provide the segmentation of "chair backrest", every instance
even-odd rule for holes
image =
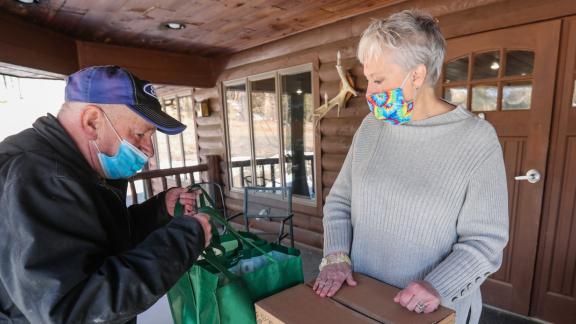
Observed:
[[[244,215],[248,218],[284,218],[292,214],[292,189],[289,187],[274,187],[270,188],[266,187],[244,187]]]

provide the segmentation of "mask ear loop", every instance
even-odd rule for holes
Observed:
[[[405,77],[401,84],[400,89],[401,87],[402,91],[410,75],[410,71]],[[415,94],[413,99],[409,101],[415,102],[415,98],[416,99],[420,88],[419,87],[415,87]]]
[[[122,138],[119,135],[117,131],[111,122],[106,113],[102,110],[101,110],[105,118],[106,119],[113,130],[120,142],[122,142]]]

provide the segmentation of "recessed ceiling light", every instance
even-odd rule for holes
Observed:
[[[498,62],[493,62],[490,67],[493,70],[498,70],[500,66]]]
[[[24,4],[35,4],[39,3],[39,0],[15,0],[18,2]]]
[[[182,23],[176,22],[168,22],[164,24],[164,28],[165,27],[169,29],[176,30],[184,29],[186,25]]]

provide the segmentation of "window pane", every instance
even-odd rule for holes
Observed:
[[[181,122],[187,126],[184,132],[182,133],[184,146],[185,156],[185,162],[187,166],[194,165],[198,164],[196,141],[195,126],[193,117],[194,111],[192,104],[192,95],[185,96],[179,97],[179,100],[181,112]]]
[[[279,144],[278,121],[278,111],[276,102],[275,81],[274,77],[267,79],[251,82],[251,98],[256,166],[256,178],[251,185],[267,187],[281,186],[281,176],[279,164]]]
[[[249,114],[246,99],[246,86],[243,84],[239,85],[225,87],[225,93],[227,113],[228,130],[231,164],[230,162],[231,187],[238,188],[251,185],[252,172],[251,165],[250,131],[249,124]]]
[[[518,82],[516,83],[510,83],[503,86],[502,110],[529,110],[531,106],[532,82]]]
[[[532,74],[534,65],[534,52],[530,51],[508,51],[506,54],[506,63],[505,76],[515,76],[519,75],[523,76]]]
[[[469,57],[464,57],[453,61],[446,64],[445,71],[445,82],[447,83],[459,81],[466,81],[468,78],[468,69]]]
[[[472,107],[472,111],[493,111],[497,110],[497,86],[490,86],[482,85],[480,86],[474,86],[472,89],[472,101],[471,105]]]
[[[30,128],[36,119],[50,113],[56,116],[64,99],[65,80],[54,80],[23,78],[0,74],[0,141],[7,137],[20,132],[25,129]],[[10,73],[10,67],[6,70]]]
[[[494,78],[498,77],[498,73],[500,68],[500,55],[499,51],[493,51],[495,52],[490,52],[478,54],[474,56],[473,78],[474,80],[490,78]]]
[[[312,116],[313,110],[311,79],[311,73],[309,72],[287,75],[282,75],[282,101],[283,123],[284,147],[286,178],[286,185],[292,187],[293,194],[313,199],[315,197],[314,186],[314,145],[313,122]]]
[[[444,93],[444,99],[449,102],[455,105],[461,105],[465,107],[467,106],[467,98],[468,94],[467,91],[467,87],[452,87],[450,88],[445,88]]]

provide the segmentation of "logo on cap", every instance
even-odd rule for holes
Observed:
[[[155,89],[152,84],[147,84],[143,87],[143,91],[147,94],[157,99],[158,99],[156,93]]]

